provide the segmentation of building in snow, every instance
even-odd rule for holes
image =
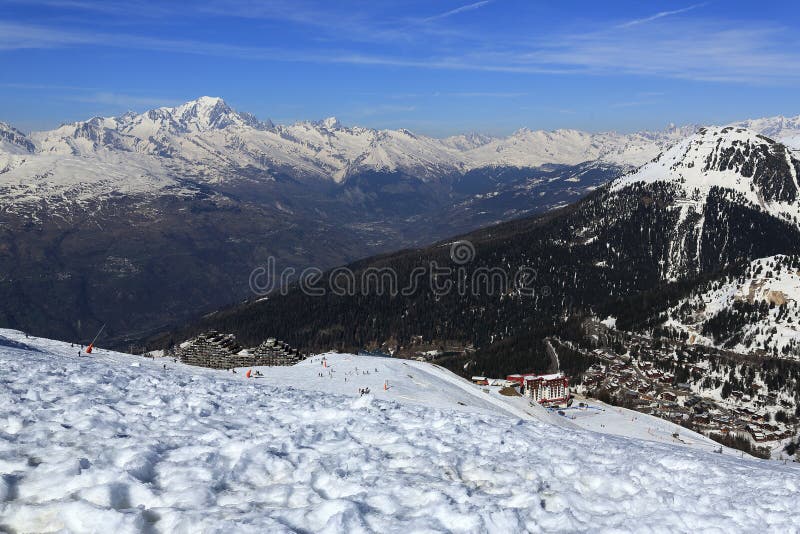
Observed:
[[[230,334],[223,334],[216,331],[209,331],[198,336],[192,340],[181,344],[176,353],[180,360],[184,363],[192,365],[214,368],[228,368],[236,365],[232,363],[244,349],[236,341],[234,336]]]
[[[521,385],[519,386],[524,386],[524,376],[520,374],[511,374],[513,375],[508,375],[506,378],[507,381],[515,383]]]
[[[254,349],[245,349],[238,344],[233,334],[224,334],[214,331],[210,331],[182,344],[176,351],[177,355],[183,363],[199,366],[221,369],[226,369],[235,367],[295,365],[306,357],[282,341],[270,338]]]
[[[525,394],[534,401],[544,404],[565,404],[569,398],[569,378],[562,373],[557,373],[553,374],[542,375],[528,374],[513,374],[506,377],[507,382],[518,384],[521,386],[521,392]]]
[[[274,338],[270,338],[253,350],[254,362],[252,365],[279,366],[293,365],[300,362],[305,357],[296,349],[294,349],[287,344]]]
[[[569,398],[569,379],[562,373],[545,375],[529,375],[525,376],[525,393],[534,401],[543,404],[565,404]]]

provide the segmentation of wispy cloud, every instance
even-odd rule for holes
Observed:
[[[682,21],[680,25],[656,23],[643,27],[634,26],[625,31],[604,31],[575,35],[565,35],[557,39],[541,40],[540,45],[529,52],[518,55],[516,61],[521,64],[570,68],[580,74],[618,74],[688,79],[701,81],[730,82],[753,84],[800,82],[800,56],[797,39],[783,27],[753,22],[743,25],[721,21],[693,21]]]
[[[426,21],[432,21],[442,19],[465,12],[475,10],[483,7],[490,3],[493,0],[483,0],[458,7],[431,17],[424,19]]]
[[[15,83],[4,82],[0,83],[0,88],[17,89],[21,89],[37,91],[51,91],[55,90],[66,91],[79,91],[83,92],[90,91],[96,91],[99,89],[77,86],[53,84],[31,83],[13,82]]]
[[[616,26],[619,28],[625,28],[634,26],[657,20],[662,18],[685,13],[707,5],[707,3],[699,3],[681,9],[659,12],[651,16],[632,20]]]
[[[206,0],[197,5],[198,12],[207,15],[279,22],[316,29],[316,38],[320,43],[341,42],[359,43],[364,42],[391,44],[418,42],[420,36],[428,37],[470,39],[470,34],[442,25],[425,24],[429,19],[416,19],[405,16],[390,15],[384,10],[356,10],[331,8],[335,3],[321,3],[293,0]],[[488,3],[492,0],[477,3]]]
[[[0,4],[34,6],[72,12],[88,12],[106,15],[114,15],[128,17],[133,16],[137,18],[151,19],[175,14],[177,10],[166,3],[156,3],[145,0],[141,0],[121,2],[113,0],[96,1],[78,0],[0,0]]]
[[[55,92],[59,94],[58,98],[66,101],[107,105],[118,108],[128,107],[128,109],[145,106],[150,107],[178,105],[184,101],[180,99],[151,96],[139,94],[130,94],[114,92],[92,87],[54,84],[3,82],[0,85],[0,89],[21,89],[29,91]]]
[[[64,98],[67,100],[86,103],[101,104],[119,108],[130,108],[143,106],[152,107],[175,105],[179,104],[181,100],[159,97],[136,95],[102,91],[104,92],[93,92],[88,94],[71,96]]]
[[[610,107],[615,108],[625,108],[638,107],[649,104],[649,102],[641,101],[626,101],[622,102],[611,103]]]
[[[403,106],[387,104],[385,105],[380,105],[362,108],[356,111],[353,115],[366,117],[367,116],[376,116],[395,115],[414,112],[417,108],[416,106]]]
[[[446,96],[469,98],[515,98],[527,96],[530,94],[526,92],[454,92],[450,93],[445,93]]]
[[[662,15],[646,25],[638,24],[600,31],[568,34],[552,32],[530,40],[486,42],[480,47],[436,46],[435,41],[424,51],[418,49],[410,52],[401,47],[381,47],[382,53],[354,51],[340,43],[335,46],[316,46],[306,43],[304,48],[279,45],[271,47],[188,39],[170,39],[149,35],[117,33],[0,21],[0,50],[37,49],[98,46],[232,58],[256,61],[280,61],[443,70],[458,70],[548,75],[621,75],[751,84],[800,84],[800,44],[792,32],[781,26],[750,21],[746,24],[733,21],[683,18],[667,23]],[[523,95],[515,93],[464,91],[461,96],[509,98]]]
[[[391,99],[400,100],[412,100],[445,97],[472,98],[517,98],[531,95],[527,92],[480,91],[466,92],[460,91],[456,92],[444,91],[437,91],[433,92],[411,93],[359,92],[360,96],[378,96]]]

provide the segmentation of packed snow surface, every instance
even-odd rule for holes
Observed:
[[[561,410],[565,417],[576,426],[602,433],[670,444],[683,446],[699,450],[714,452],[722,450],[724,454],[730,454],[736,456],[742,456],[741,451],[722,446],[709,438],[680,426],[667,420],[650,415],[610,405],[591,399],[581,399],[585,406],[579,406],[579,402],[575,402],[572,407]]]
[[[4,330],[0,332],[0,504],[0,528],[14,531],[133,532],[402,532],[635,531],[797,531],[796,493],[800,487],[800,472],[792,465],[745,459],[542,423],[491,411],[492,401],[478,407],[470,397],[401,403],[375,390],[363,397],[310,389],[272,379],[248,379],[242,374],[187,367],[164,358],[152,360],[100,350],[82,358],[75,347]],[[307,380],[338,381],[323,374],[351,356],[332,357],[305,363]],[[431,382],[438,372],[423,376],[421,366],[408,372],[432,388],[461,389],[451,379]],[[409,387],[405,392],[398,382],[397,394],[420,395]]]

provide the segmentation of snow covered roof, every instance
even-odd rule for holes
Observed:
[[[562,379],[566,376],[562,373],[555,373],[553,374],[546,374],[542,375],[530,374],[524,376],[525,380],[544,380],[546,381],[551,380]]]

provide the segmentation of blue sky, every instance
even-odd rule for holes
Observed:
[[[757,116],[800,114],[797,96],[800,80],[800,27],[796,5],[788,2],[642,2],[471,0],[341,0],[199,0],[192,2],[57,0],[0,0],[0,119],[27,131],[53,127],[64,122],[176,104],[202,95],[221,96],[234,107],[281,123],[336,115],[343,123],[385,128],[404,127],[434,136],[469,131],[504,134],[521,127],[627,131],[660,128],[669,123],[720,123]]]

